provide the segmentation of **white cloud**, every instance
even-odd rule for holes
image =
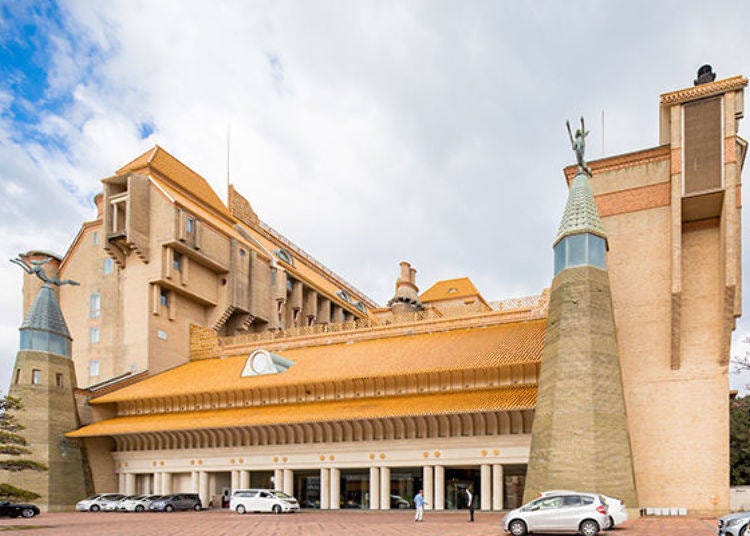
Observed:
[[[733,4],[734,19],[718,8],[708,13],[704,3],[519,5],[497,2],[266,2],[130,1],[99,3],[78,0],[64,5],[67,33],[56,34],[51,94],[70,94],[72,102],[63,114],[44,113],[39,131],[60,141],[65,150],[11,140],[12,124],[0,125],[0,173],[7,198],[0,208],[0,231],[11,238],[1,246],[6,257],[35,246],[64,250],[81,220],[94,214],[89,199],[99,188],[99,180],[157,142],[205,176],[222,197],[225,191],[226,129],[231,124],[231,177],[261,217],[382,303],[390,298],[399,260],[408,259],[417,267],[423,288],[440,278],[470,275],[488,299],[539,292],[551,279],[551,244],[566,195],[561,169],[571,158],[562,125],[584,113],[592,126],[592,157],[601,156],[600,113],[605,109],[606,153],[613,154],[658,144],[658,93],[690,84],[698,64],[711,61],[721,76],[743,72],[750,49],[743,24],[750,12],[745,4]],[[15,352],[21,293],[15,285],[0,288],[0,385],[4,385]],[[5,281],[21,281],[11,266],[0,265]],[[144,141],[138,134],[141,123],[153,124],[154,132]],[[68,195],[61,183],[76,191]]]

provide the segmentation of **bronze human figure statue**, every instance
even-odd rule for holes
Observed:
[[[574,137],[572,133],[569,121],[566,121],[567,129],[573,150],[576,154],[577,161],[579,169],[585,171],[589,176],[593,175],[590,169],[587,165],[584,158],[585,148],[585,139],[589,132],[585,130],[584,118],[581,116],[581,128],[576,130]]]
[[[79,283],[70,279],[60,280],[56,278],[51,278],[47,276],[44,270],[43,265],[47,263],[52,259],[48,257],[44,260],[32,260],[30,264],[19,257],[10,259],[9,261],[21,267],[27,274],[34,274],[46,284],[51,284],[59,287],[68,284],[78,286]]]

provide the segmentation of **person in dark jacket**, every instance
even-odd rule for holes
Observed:
[[[465,489],[470,517],[469,522],[474,522],[474,498],[471,486]]]

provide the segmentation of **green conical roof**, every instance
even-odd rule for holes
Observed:
[[[569,191],[569,195],[554,245],[567,236],[576,234],[589,233],[602,237],[606,240],[606,235],[596,205],[593,192],[590,186],[587,173],[580,168],[574,178]]]
[[[42,331],[64,336],[69,339],[72,339],[62,313],[54,291],[51,287],[45,284],[40,289],[34,301],[25,317],[19,330],[31,330]]]

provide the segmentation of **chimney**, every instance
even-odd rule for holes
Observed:
[[[419,301],[418,290],[416,283],[416,269],[411,267],[410,263],[403,261],[400,264],[400,275],[396,282],[395,289],[395,295],[388,303],[389,307],[395,312],[400,312],[419,311],[423,309],[421,302]]]

